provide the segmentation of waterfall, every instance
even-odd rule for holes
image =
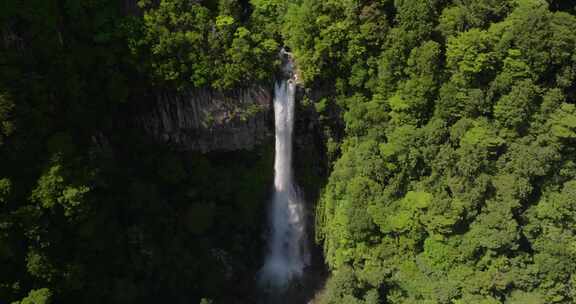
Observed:
[[[284,73],[289,75],[289,79],[280,79],[275,86],[274,106],[275,120],[275,157],[274,170],[275,170],[273,199],[269,212],[270,235],[268,243],[268,250],[263,267],[260,272],[259,282],[262,289],[281,291],[286,289],[293,282],[302,276],[304,268],[309,264],[309,255],[306,245],[306,237],[304,211],[304,202],[293,180],[292,163],[292,141],[294,118],[295,90],[296,89],[295,78],[292,71],[292,63],[290,58],[284,50],[282,54],[288,58],[284,67]]]

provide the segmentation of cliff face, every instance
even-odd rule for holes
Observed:
[[[250,149],[273,135],[271,110],[272,92],[268,89],[261,87],[253,87],[248,89],[236,90],[229,93],[216,92],[208,89],[188,91],[182,93],[166,92],[159,92],[154,95],[152,105],[141,111],[135,117],[136,126],[160,143],[168,144],[179,150],[189,150],[205,152],[217,150],[226,151],[245,149]]]

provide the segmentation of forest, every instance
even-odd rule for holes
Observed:
[[[325,167],[326,177],[300,171],[307,187],[319,191],[314,213],[314,242],[320,247],[330,276],[315,297],[314,304],[576,304],[576,2],[569,0],[1,0],[0,9],[0,304],[103,303],[255,303],[253,279],[263,260],[266,207],[273,175],[273,147],[268,142],[248,151],[185,152],[149,139],[141,130],[120,122],[146,101],[142,97],[153,88],[228,92],[254,85],[272,87],[280,67],[279,50],[285,46],[293,54],[303,95],[298,106],[311,108],[324,148],[317,162]]]

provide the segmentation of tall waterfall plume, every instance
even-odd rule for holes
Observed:
[[[309,264],[310,257],[307,247],[304,207],[304,202],[293,180],[292,163],[292,149],[295,95],[296,86],[291,56],[283,50],[281,54],[285,60],[283,71],[285,78],[278,81],[275,86],[274,108],[275,118],[275,160],[274,167],[275,171],[273,200],[269,212],[270,235],[268,243],[268,250],[263,267],[260,272],[259,282],[261,287],[265,289],[284,290],[293,282],[301,278],[305,267]]]

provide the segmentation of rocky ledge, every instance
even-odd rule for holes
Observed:
[[[136,125],[157,141],[166,144],[170,145],[179,150],[185,150],[206,152],[215,150],[228,151],[243,149],[249,149],[269,138],[273,135],[272,124],[271,105],[273,94],[270,89],[259,87],[236,90],[225,93],[207,89],[186,91],[178,93],[168,91],[155,93],[152,104],[139,112],[135,119]]]

